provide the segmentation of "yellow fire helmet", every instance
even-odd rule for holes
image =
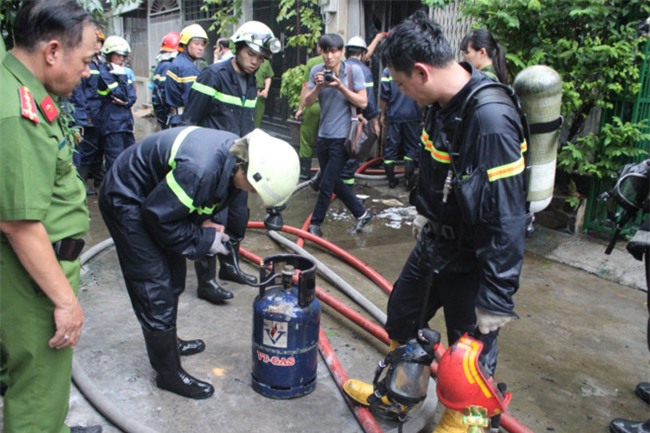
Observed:
[[[195,38],[202,39],[207,43],[208,39],[208,35],[201,25],[195,23],[183,28],[180,34],[180,38],[179,43],[185,46],[189,44],[191,40]]]

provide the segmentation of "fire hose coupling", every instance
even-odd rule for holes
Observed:
[[[286,205],[279,206],[271,207],[266,208],[267,214],[264,219],[264,224],[266,229],[271,230],[280,231],[283,226],[283,219],[281,213],[286,207]]]

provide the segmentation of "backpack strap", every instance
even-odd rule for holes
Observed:
[[[457,126],[450,147],[451,168],[457,177],[458,172],[454,163],[454,157],[458,156],[460,149],[462,136],[465,130],[465,122],[477,108],[487,104],[499,103],[511,106],[517,111],[522,125],[524,138],[528,146],[530,142],[530,129],[526,115],[523,110],[519,99],[511,87],[499,82],[491,81],[482,84],[472,89],[463,102],[456,118]],[[525,190],[528,191],[530,171],[530,163],[526,153],[524,151],[525,169]],[[530,204],[527,200],[526,206],[527,212]],[[541,124],[545,129],[550,125]],[[549,123],[555,124],[555,121]]]
[[[455,120],[459,123],[455,131],[450,150],[452,154],[457,154],[460,149],[461,136],[464,130],[464,123],[468,116],[481,106],[492,103],[501,103],[514,107],[518,113],[521,120],[525,139],[528,141],[530,137],[530,132],[526,116],[522,109],[519,99],[512,88],[499,82],[486,82],[474,88],[465,99]]]
[[[354,92],[353,85],[353,79],[352,74],[353,76],[354,65],[346,63],[345,62],[346,71],[348,79],[348,89]],[[350,107],[351,115],[352,118],[355,118],[359,116],[359,112],[357,107],[349,102],[348,103]]]

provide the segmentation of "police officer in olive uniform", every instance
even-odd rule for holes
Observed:
[[[196,125],[230,132],[242,137],[254,129],[254,120],[257,92],[255,73],[264,61],[280,50],[280,44],[269,27],[259,21],[249,21],[241,26],[230,39],[235,45],[235,55],[230,61],[222,61],[211,65],[202,71],[191,89],[183,117],[183,123]],[[235,248],[232,255],[218,255],[220,265],[219,278],[244,284],[257,282],[255,277],[237,270],[239,246],[244,237],[250,212],[247,205],[247,194],[241,194],[237,203],[232,203],[226,210],[214,215],[213,220],[225,226]],[[233,297],[232,293],[219,285],[216,279],[216,263],[214,258],[207,257],[194,263],[198,281],[197,293],[198,297],[213,303],[220,303]]]
[[[256,83],[258,90],[255,109],[255,119],[254,123],[256,129],[261,126],[262,119],[265,113],[266,101],[268,97],[274,73],[271,63],[267,58],[262,64],[255,73]]]
[[[76,296],[80,274],[79,254],[84,245],[82,239],[88,228],[88,213],[85,204],[85,189],[72,162],[73,144],[64,131],[57,98],[70,96],[82,78],[90,75],[88,64],[94,53],[96,29],[91,17],[73,0],[36,0],[23,3],[15,18],[15,47],[4,56],[0,70],[0,89],[0,133],[3,138],[0,144],[0,262],[0,344],[5,385],[3,433],[42,432],[67,433],[101,433],[101,426],[68,428],[64,423],[67,415],[71,381],[72,347],[77,344],[81,335],[83,312]],[[33,31],[38,24],[40,32]]]

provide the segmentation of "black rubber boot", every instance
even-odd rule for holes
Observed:
[[[180,338],[178,338],[178,347],[180,356],[188,356],[200,353],[204,351],[206,347],[204,341],[200,339],[190,340],[183,340]],[[178,296],[175,300],[174,319],[174,323],[177,323],[178,307]]]
[[[650,433],[650,420],[644,421],[632,421],[621,418],[616,418],[610,423],[609,428],[610,433]]]
[[[303,181],[308,180],[310,179],[311,175],[311,166],[312,158],[307,158],[301,157],[299,158],[300,164],[300,169],[299,180]]]
[[[635,390],[636,395],[643,401],[647,404],[650,404],[650,382],[640,382],[637,386]]]
[[[394,164],[385,164],[384,167],[385,172],[388,182],[389,188],[393,189],[394,188],[398,185],[398,179],[396,179],[395,174],[395,168]]]
[[[180,356],[188,356],[200,353],[204,351],[206,347],[204,341],[200,339],[190,340],[183,340],[178,337],[178,344],[179,352]]]
[[[85,166],[80,166],[78,171],[80,176],[83,180],[86,187],[86,192],[87,196],[92,196],[97,195],[97,191],[87,185],[87,181],[89,177],[89,167]]]
[[[202,259],[195,261],[195,268],[198,282],[197,295],[200,299],[203,299],[215,304],[220,304],[225,301],[233,298],[234,294],[220,286],[216,280],[216,259],[213,257],[205,257]]]
[[[415,161],[411,160],[405,160],[405,184],[406,188],[410,190],[415,186],[416,180],[415,171],[416,165]]]
[[[147,350],[151,365],[153,366],[157,373],[156,385],[160,388],[172,392],[185,397],[196,399],[204,399],[213,395],[214,389],[210,384],[199,380],[188,374],[181,366],[178,348],[178,341],[176,333],[176,327],[169,330],[163,331],[150,332],[143,329]]]
[[[248,274],[239,269],[239,255],[240,243],[231,240],[233,248],[233,251],[228,255],[224,255],[218,254],[219,264],[220,262],[219,277],[222,280],[231,281],[243,284],[257,284],[257,279],[255,276]]]

